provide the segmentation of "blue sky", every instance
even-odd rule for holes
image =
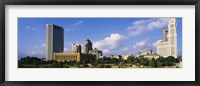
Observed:
[[[82,45],[87,38],[91,40],[93,44],[93,48],[97,48],[103,51],[103,54],[107,56],[112,54],[114,55],[118,55],[118,54],[122,55],[131,54],[136,55],[140,52],[144,51],[148,49],[152,49],[156,53],[156,49],[155,45],[156,41],[161,40],[162,40],[162,30],[163,28],[167,28],[168,22],[168,18],[18,18],[18,58],[21,58],[27,56],[36,56],[42,58],[46,57],[45,56],[46,38],[46,24],[55,24],[60,26],[64,28],[64,46],[65,52],[71,51],[71,47],[72,43],[76,43]],[[178,47],[178,55],[182,55],[182,18],[176,18],[177,22],[177,27]]]

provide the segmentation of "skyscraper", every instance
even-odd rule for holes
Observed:
[[[72,51],[76,53],[81,53],[81,45],[77,44],[72,44]]]
[[[89,54],[89,50],[93,50],[92,46],[92,42],[88,39],[84,42],[84,53]]]
[[[62,53],[64,50],[64,31],[63,27],[58,26],[53,24],[47,24],[46,27],[46,34],[47,32],[46,37],[46,58],[47,62],[49,60],[54,60],[53,57],[53,53]]]
[[[167,41],[168,39],[167,38],[168,30],[164,28],[163,29],[163,41]]]
[[[177,35],[176,26],[177,26],[176,22],[176,18],[170,18],[168,24],[168,30],[164,29],[163,32],[163,39],[162,41],[158,41],[157,44],[157,54],[158,54],[164,57],[171,56],[175,57],[176,59],[178,54],[177,53],[178,49],[177,51]]]

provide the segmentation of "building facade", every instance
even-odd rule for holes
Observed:
[[[167,29],[163,29],[163,40],[161,41],[159,41],[155,44],[157,44],[157,54],[159,54],[161,56],[165,57],[172,56],[176,58],[177,58],[178,53],[177,46],[177,33],[176,26],[177,28],[176,18],[170,18],[168,24],[168,31]]]
[[[141,55],[152,54],[153,53],[152,50],[147,50],[144,52],[140,52],[139,55]]]
[[[84,42],[84,53],[89,54],[89,51],[94,49],[92,47],[92,42],[88,39]]]
[[[139,53],[140,54],[136,56],[138,57],[142,57],[147,58],[151,60],[152,58],[156,59],[160,57],[159,55],[153,52],[151,51],[153,50],[146,50],[145,52]]]
[[[77,53],[81,53],[81,45],[77,44],[72,44],[72,51]]]
[[[52,24],[47,24],[46,27],[46,61],[53,60],[54,60],[53,57],[53,53],[62,53],[64,50],[64,29],[62,27]]]
[[[133,57],[133,55],[126,55],[122,56],[123,61],[124,60],[128,60],[129,57]]]
[[[73,61],[80,62],[81,56],[81,54],[79,53],[72,52],[68,52],[66,53],[54,53],[54,60],[59,61],[63,61],[61,62],[68,61]]]
[[[101,50],[99,50],[96,48],[92,49],[94,50],[89,50],[89,54],[92,54],[96,56],[96,60],[98,60],[100,57],[101,56],[103,55]]]

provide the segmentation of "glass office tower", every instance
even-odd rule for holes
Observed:
[[[47,24],[46,27],[46,61],[53,60],[54,60],[53,57],[53,53],[60,53],[64,52],[64,28],[53,24]]]

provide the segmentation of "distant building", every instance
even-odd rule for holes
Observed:
[[[155,44],[157,44],[157,54],[158,54],[164,57],[172,56],[176,58],[177,58],[178,53],[177,50],[177,33],[176,28],[177,24],[176,22],[176,18],[170,18],[168,24],[168,31],[167,29],[163,29],[163,40],[161,41],[159,41]]]
[[[92,61],[96,60],[96,55],[90,54],[81,53],[81,61],[86,60],[91,60],[89,61],[94,60]]]
[[[81,53],[81,45],[77,44],[72,44],[72,51],[76,53]]]
[[[46,34],[47,32],[46,37],[46,61],[53,60],[54,60],[53,57],[53,53],[62,53],[64,50],[64,31],[63,27],[58,26],[53,24],[47,24],[46,27]]]
[[[65,53],[54,53],[54,60],[65,62],[63,61],[73,61],[80,62],[81,56],[81,54],[79,53],[72,52],[69,52]]]
[[[89,51],[93,49],[92,47],[92,43],[88,38],[84,43],[83,47],[84,45],[84,53],[89,54]]]
[[[141,53],[140,51],[139,55],[143,55],[152,54],[153,53],[152,50],[146,50],[146,51]]]
[[[96,60],[97,60],[101,57],[99,56],[102,56],[102,51],[97,49],[97,48],[92,49],[94,50],[89,50],[89,54],[92,54],[96,56]]]
[[[160,57],[159,55],[153,52],[151,51],[153,50],[147,50],[147,51],[140,53],[138,53],[140,54],[136,56],[139,57],[144,56],[142,57],[150,59],[155,58],[156,59]]]
[[[114,55],[109,55],[111,56],[107,56],[112,59],[113,57],[114,59]]]
[[[113,57],[117,59],[120,61],[122,61],[123,60],[121,55],[117,55]]]
[[[133,55],[125,55],[121,58],[123,58],[123,60],[127,60],[129,56],[130,57],[133,57]]]

